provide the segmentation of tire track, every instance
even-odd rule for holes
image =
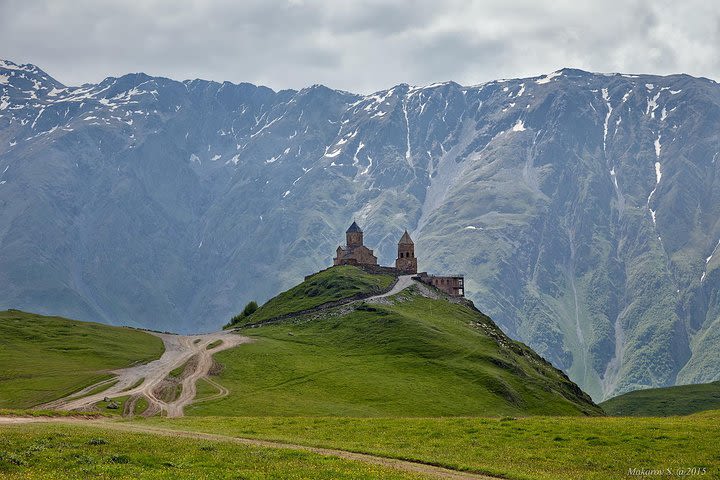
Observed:
[[[190,336],[153,333],[164,341],[165,351],[160,358],[149,363],[112,371],[116,376],[111,379],[105,379],[68,396],[37,407],[43,409],[68,410],[92,410],[96,403],[107,397],[129,396],[132,398],[144,396],[148,400],[149,406],[142,415],[147,416],[158,414],[174,417],[183,416],[185,407],[193,402],[196,392],[196,384],[199,379],[206,378],[213,364],[212,354],[252,341],[250,338],[229,332],[218,332],[214,333]],[[166,402],[156,396],[154,391],[173,370],[186,364],[193,356],[197,356],[197,362],[193,362],[193,369],[182,378],[182,391],[178,398],[170,402]],[[94,390],[113,382],[115,383],[98,393],[88,394]],[[209,345],[222,341],[212,349],[208,349]],[[221,386],[223,397],[229,392]],[[212,382],[218,388],[218,383]]]

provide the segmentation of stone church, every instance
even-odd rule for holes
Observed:
[[[365,246],[363,242],[363,232],[354,220],[346,232],[346,245],[337,247],[336,256],[333,260],[333,265],[350,265],[373,268],[377,268],[403,275],[416,275],[415,279],[437,288],[452,296],[464,296],[464,275],[436,276],[424,272],[418,274],[418,265],[414,249],[414,243],[406,229],[398,243],[398,252],[394,267],[379,267],[377,259],[372,250]]]
[[[363,245],[363,232],[354,220],[346,232],[346,245],[337,247],[336,256],[333,260],[333,265],[378,266],[377,258],[372,250]],[[414,243],[406,230],[398,243],[398,256],[395,262],[395,268],[399,273],[406,274],[413,274],[417,273],[417,260],[414,253]]]
[[[346,232],[346,247],[338,246],[336,252],[336,256],[333,260],[335,265],[378,265],[377,259],[372,250],[363,245],[363,232],[354,220]]]

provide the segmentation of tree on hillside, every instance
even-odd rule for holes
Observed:
[[[257,302],[253,300],[247,303],[241,313],[238,314],[232,317],[230,321],[226,326],[226,328],[230,326],[234,325],[253,314],[258,308]]]

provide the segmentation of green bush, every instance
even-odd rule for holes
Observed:
[[[244,319],[253,314],[258,308],[257,302],[253,300],[246,304],[242,312],[232,317],[229,323],[224,327],[226,328],[239,323]]]
[[[242,314],[246,317],[252,314],[258,309],[258,305],[256,301],[250,301],[244,308]]]

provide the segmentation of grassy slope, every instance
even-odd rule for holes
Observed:
[[[304,282],[273,298],[260,307],[256,312],[249,316],[244,323],[254,323],[279,316],[312,308],[328,302],[344,299],[359,294],[368,294],[382,291],[388,288],[395,280],[394,276],[369,274],[356,267],[350,266],[338,266],[320,272],[313,275]]]
[[[720,410],[686,417],[653,418],[575,417],[479,418],[291,418],[269,417],[260,418],[190,417],[175,420],[153,419],[151,423],[173,428],[342,449],[413,460],[459,469],[502,476],[511,479],[576,480],[612,480],[631,477],[627,475],[630,468],[670,469],[674,474],[662,478],[720,478],[720,457],[717,446],[720,441]],[[689,475],[688,468],[708,469],[705,475]],[[680,469],[685,469],[686,475],[679,474]]]
[[[147,333],[131,329],[77,321],[56,317],[49,317],[11,310],[0,312],[0,408],[27,408],[65,396],[107,376],[106,370],[124,367],[136,362],[145,362],[159,357],[163,351],[163,345],[160,339]]]
[[[318,479],[372,479],[377,478],[400,479],[422,478],[415,475],[401,473],[387,468],[305,452],[240,445],[227,442],[181,438],[115,431],[100,426],[36,424],[34,425],[0,426],[0,476],[4,479],[79,479],[84,478],[141,479],[214,479],[218,478],[249,479],[307,478]]]
[[[605,401],[601,405],[608,414],[621,416],[659,416],[686,415],[707,410],[720,409],[720,382],[695,385],[686,385],[635,391]]]
[[[399,294],[404,300],[389,306],[365,305],[349,312],[338,310],[327,312],[320,318],[303,318],[275,325],[244,330],[257,341],[243,347],[219,353],[216,357],[225,367],[217,380],[232,392],[229,397],[192,406],[185,411],[192,415],[428,416],[545,414],[576,415],[582,413],[599,414],[600,410],[569,381],[525,346],[511,341],[485,316],[466,306],[430,299],[406,291]]]

